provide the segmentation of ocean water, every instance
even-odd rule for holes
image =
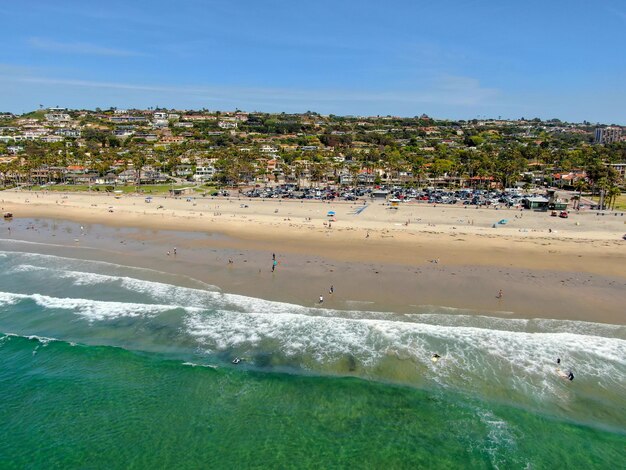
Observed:
[[[343,311],[300,306],[229,294],[204,283],[144,269],[16,251],[4,244],[0,260],[0,468],[503,468],[626,468],[626,330],[625,326],[561,320],[499,318],[435,306],[416,307],[412,314],[359,310]],[[556,357],[562,358],[561,369],[574,372],[574,381],[563,380],[557,373]],[[434,352],[442,357],[436,364],[430,359]]]

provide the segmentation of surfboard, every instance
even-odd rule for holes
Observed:
[[[556,369],[558,375],[563,378],[567,379],[568,377],[568,373],[559,368]]]
[[[433,357],[435,356],[431,357],[431,361],[434,363],[439,362],[437,361],[441,358],[439,357]]]

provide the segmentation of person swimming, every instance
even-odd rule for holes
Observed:
[[[235,365],[240,363],[241,361],[241,359],[237,357],[232,360],[232,364],[236,364]]]

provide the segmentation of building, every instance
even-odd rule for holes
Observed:
[[[219,127],[223,129],[236,129],[238,126],[237,122],[225,121],[219,121],[218,124]]]
[[[609,165],[616,170],[620,175],[622,179],[626,180],[626,163],[618,163],[614,164]]]
[[[71,119],[70,115],[63,113],[47,113],[49,114],[45,114],[45,117],[48,122],[67,122],[71,120]]]
[[[600,144],[610,144],[621,141],[622,129],[619,127],[607,127],[605,128],[596,128],[595,133],[595,143]]]
[[[525,209],[534,210],[547,210],[548,208],[549,199],[541,196],[535,197],[528,197],[521,200],[522,205]]]
[[[193,178],[196,181],[202,182],[211,180],[215,174],[215,168],[210,166],[206,166],[202,167],[200,166],[196,168],[196,172],[194,173]]]
[[[74,138],[77,138],[81,136],[81,131],[78,129],[68,128],[65,128],[57,130],[54,133],[59,136]]]

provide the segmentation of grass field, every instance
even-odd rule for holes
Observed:
[[[622,195],[617,197],[616,200],[615,206],[615,210],[626,210],[626,194],[622,194]],[[599,203],[599,197],[595,196],[591,198],[594,202]]]
[[[168,194],[171,189],[179,189],[193,187],[194,192],[199,194],[204,193],[210,194],[217,189],[213,187],[199,186],[194,186],[191,183],[187,185],[173,185],[168,184],[158,185],[141,185],[138,189],[135,185],[117,186],[114,187],[114,191],[121,191],[125,194],[136,193],[157,195]],[[106,192],[105,186],[101,185],[47,185],[43,186],[34,186],[30,189],[37,191],[75,192]]]

